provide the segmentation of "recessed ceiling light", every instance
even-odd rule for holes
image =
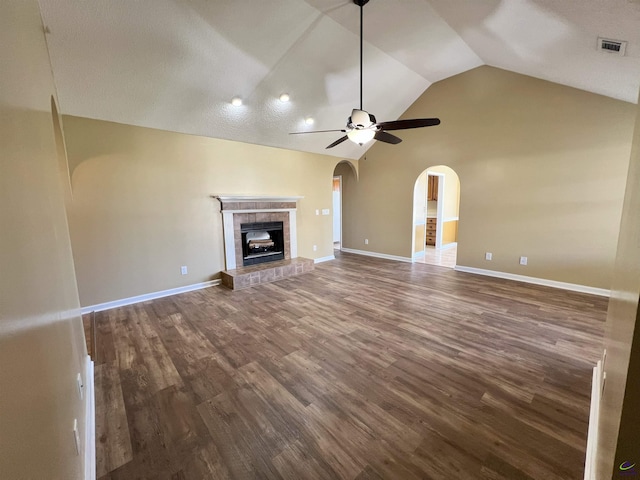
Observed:
[[[283,93],[279,96],[279,100],[282,102],[287,102],[291,99],[290,98],[289,94],[285,93]]]
[[[313,125],[315,121],[312,117],[308,117],[306,118],[305,119],[305,123],[308,125]]]
[[[232,98],[231,103],[232,105],[237,106],[241,106],[243,103],[241,98],[236,96],[237,97]]]

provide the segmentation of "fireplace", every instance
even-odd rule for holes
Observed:
[[[297,202],[303,197],[233,196],[220,196],[215,196],[220,202],[223,225],[224,247],[226,270],[231,270],[264,261],[289,260],[297,258],[297,227],[296,214]],[[254,227],[246,228],[248,224],[261,224],[261,227]],[[251,245],[255,248],[249,248],[247,237],[255,242]],[[251,263],[245,263],[245,257],[250,257]],[[261,258],[258,262],[252,261]],[[253,230],[254,234],[248,235]],[[278,224],[277,228],[271,228]]]
[[[246,266],[285,259],[284,251],[283,222],[275,222],[266,222],[244,223],[240,224],[243,266]]]

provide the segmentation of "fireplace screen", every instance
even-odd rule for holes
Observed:
[[[256,223],[241,224],[241,228],[243,255],[243,266],[253,265],[265,262],[276,261],[284,258],[283,222],[262,222]]]

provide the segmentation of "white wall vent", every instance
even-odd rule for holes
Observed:
[[[598,50],[608,53],[613,54],[620,56],[624,56],[627,44],[627,41],[616,40],[598,37]]]

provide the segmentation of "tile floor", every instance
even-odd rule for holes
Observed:
[[[457,250],[457,246],[437,250],[431,246],[426,246],[425,255],[415,260],[416,263],[422,263],[450,268],[454,268],[456,264]]]
[[[416,259],[415,263],[422,263],[432,265],[441,266],[449,268],[454,268],[456,264],[457,252],[457,246],[450,247],[438,250],[431,246],[427,246],[425,252],[425,256]],[[340,250],[340,242],[334,242],[334,249]]]

